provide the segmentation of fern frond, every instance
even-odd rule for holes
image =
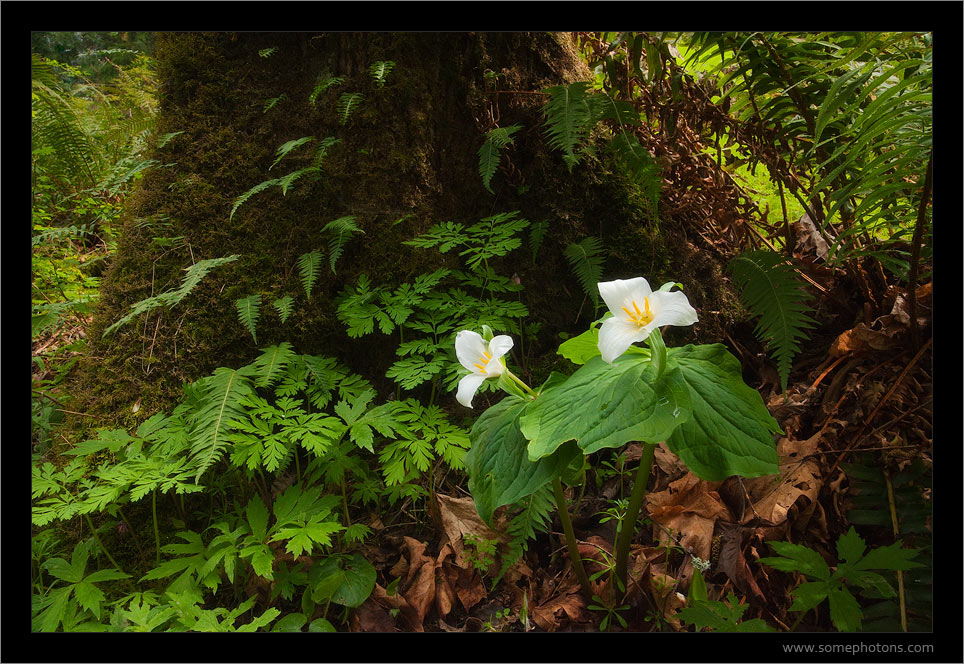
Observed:
[[[320,80],[319,80],[309,97],[309,103],[314,106],[318,97],[328,89],[334,86],[340,85],[346,79],[342,76],[330,77]]]
[[[264,58],[268,58],[278,51],[277,47],[268,47],[270,48],[261,49],[258,53],[260,57]]]
[[[341,142],[342,139],[334,137],[327,137],[320,142],[313,160],[313,166],[320,168],[324,160],[327,156],[329,149]]]
[[[233,205],[228,219],[232,219],[237,209],[251,197],[271,187],[280,183],[280,179],[272,179],[260,183],[238,196]]]
[[[516,124],[507,127],[494,129],[488,132],[486,139],[478,152],[479,160],[479,170],[484,186],[490,193],[494,193],[490,186],[491,180],[497,170],[501,157],[500,149],[514,143],[512,135],[522,128],[522,125]]]
[[[273,305],[278,312],[282,323],[285,323],[287,319],[290,315],[293,309],[293,297],[286,295],[273,301]]]
[[[545,105],[546,130],[550,147],[562,151],[564,160],[570,170],[580,161],[575,149],[588,138],[590,132],[602,115],[602,109],[595,99],[585,94],[590,84],[586,82],[577,82],[567,86],[554,86],[546,89],[550,96],[550,101]]]
[[[622,163],[628,174],[637,185],[641,188],[652,219],[658,222],[658,206],[661,194],[662,180],[661,170],[653,158],[635,137],[622,130],[615,135],[610,143],[610,148],[618,160]]]
[[[521,559],[528,546],[529,540],[534,539],[538,532],[547,532],[551,522],[551,517],[554,507],[554,500],[552,496],[550,485],[546,484],[535,492],[520,502],[522,509],[509,522],[506,529],[506,533],[511,538],[508,545],[508,549],[503,555],[500,570],[493,582],[493,588],[506,572],[517,562]]]
[[[370,66],[369,72],[376,84],[379,88],[383,87],[387,76],[394,67],[396,62],[392,61],[377,61]]]
[[[364,97],[361,93],[354,92],[350,93],[344,93],[339,97],[336,108],[338,113],[339,124],[344,125],[346,124],[350,115],[362,101]]]
[[[786,391],[788,378],[793,358],[800,350],[798,341],[807,337],[806,330],[817,324],[808,314],[813,311],[806,303],[808,296],[798,279],[795,271],[780,254],[765,250],[746,252],[729,263],[728,268],[734,280],[741,290],[740,296],[745,305],[754,315],[759,317],[755,330],[757,339],[769,346],[772,357],[776,360],[782,391]]]
[[[235,303],[238,312],[239,320],[251,334],[255,343],[257,343],[256,330],[257,321],[260,315],[260,308],[261,298],[260,294],[253,294],[243,298],[238,299]]]
[[[263,113],[267,113],[268,111],[272,109],[287,98],[287,94],[283,93],[278,96],[273,98],[269,98],[265,103],[263,109]]]
[[[155,296],[150,297],[135,303],[126,315],[105,329],[102,336],[106,336],[142,313],[149,311],[161,306],[173,307],[189,294],[193,289],[207,274],[211,269],[238,259],[238,255],[204,260],[198,262],[186,269],[186,274],[180,287]]]
[[[335,264],[343,252],[344,246],[349,238],[356,233],[360,233],[364,234],[364,232],[355,222],[356,217],[352,216],[344,216],[327,223],[322,230],[331,234],[329,241],[329,264],[333,274],[335,273]]]
[[[218,460],[229,439],[232,421],[244,418],[244,410],[241,399],[253,392],[247,373],[243,370],[232,370],[222,366],[211,375],[195,383],[193,411],[190,415],[190,433],[192,461],[197,465],[195,481],[212,465]]]
[[[290,342],[282,342],[281,344],[262,349],[262,354],[250,365],[256,384],[260,387],[269,387],[274,384],[296,356]]]
[[[277,184],[281,187],[283,196],[286,196],[287,191],[291,185],[305,175],[319,172],[318,168],[312,166],[294,171],[278,179]]]
[[[271,165],[268,170],[270,170],[282,160],[286,156],[291,152],[301,146],[311,141],[315,140],[315,136],[306,136],[301,138],[288,141],[281,145],[276,152],[276,159]]]
[[[534,262],[541,246],[549,226],[548,220],[541,220],[532,223],[529,232],[529,245],[531,252],[533,262]]]
[[[323,256],[320,251],[315,250],[304,254],[297,260],[301,278],[301,282],[308,298],[310,299],[312,288],[317,279],[320,266]]]
[[[603,246],[599,238],[588,236],[579,242],[570,244],[566,249],[564,253],[569,262],[572,269],[585,293],[592,299],[596,311],[599,307],[599,298],[597,284],[601,281],[604,261]]]

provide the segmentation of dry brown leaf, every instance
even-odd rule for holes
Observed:
[[[487,526],[479,516],[472,497],[458,498],[437,494],[437,501],[443,529],[455,556],[455,563],[461,567],[471,567],[470,563],[463,557],[464,547],[463,537],[467,534],[480,538],[495,540],[504,543],[505,537]]]
[[[708,482],[689,472],[685,476],[674,482],[664,491],[652,494],[647,497],[647,513],[654,523],[654,538],[664,542],[669,538],[663,529],[672,530],[680,539],[680,543],[690,552],[705,560],[709,559],[714,527],[717,520],[733,520],[729,510],[722,501],[717,490],[720,482]]]
[[[393,621],[387,611],[373,598],[369,597],[364,603],[351,612],[350,629],[354,632],[396,632]]]
[[[791,440],[782,437],[777,444],[777,450],[780,460],[779,475],[743,479],[744,486],[750,499],[750,508],[745,510],[743,524],[758,518],[771,525],[777,525],[786,521],[788,512],[801,496],[805,496],[810,502],[815,501],[820,489],[820,466],[816,459],[809,457],[817,448],[823,432],[819,431],[813,436],[804,440]]]
[[[838,357],[851,352],[891,350],[898,345],[896,341],[885,333],[873,330],[864,323],[859,323],[855,327],[840,334],[830,347],[829,352],[830,357]]]
[[[400,593],[415,610],[420,625],[435,601],[435,561],[423,553],[428,545],[405,535],[404,541],[408,550],[409,558],[409,567],[404,584],[406,590]]]
[[[399,610],[400,614],[408,624],[411,631],[416,632],[423,632],[424,628],[421,620],[415,608],[411,606],[405,598],[397,593],[389,596],[384,588],[377,583],[370,597],[387,609],[395,609]]]
[[[585,601],[579,593],[566,594],[556,597],[541,605],[532,607],[532,619],[543,630],[549,632],[556,631],[565,620],[572,622],[587,622],[591,619],[585,608]],[[560,611],[565,616],[557,616]]]
[[[759,587],[750,570],[743,554],[743,537],[745,532],[753,532],[752,529],[747,529],[737,524],[727,523],[720,523],[721,535],[721,547],[718,565],[726,574],[736,587],[744,594],[751,594],[764,603],[766,599]]]

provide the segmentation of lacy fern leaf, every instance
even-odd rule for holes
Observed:
[[[518,123],[507,127],[493,129],[488,133],[485,141],[478,151],[479,161],[479,171],[482,179],[483,185],[490,193],[494,193],[490,185],[492,179],[498,167],[501,157],[500,150],[515,142],[511,135],[523,128]]]
[[[297,260],[301,278],[301,282],[308,298],[310,299],[312,288],[318,277],[323,256],[320,251],[315,250],[304,254]]]
[[[755,331],[757,338],[769,346],[771,354],[776,361],[782,390],[786,391],[788,378],[793,358],[800,350],[798,341],[807,337],[806,330],[815,326],[815,321],[808,315],[812,310],[806,303],[807,295],[797,277],[795,271],[780,254],[765,250],[746,252],[729,263],[728,268],[734,280],[741,289],[741,299],[749,310],[759,318]]]
[[[257,343],[256,329],[257,321],[260,315],[260,308],[261,298],[260,294],[253,294],[246,297],[238,299],[235,303],[238,314],[239,320],[251,334],[255,343]]]
[[[356,217],[352,216],[344,216],[327,223],[323,228],[323,231],[330,233],[329,246],[329,264],[333,274],[335,273],[335,264],[343,252],[344,246],[349,238],[356,233],[360,233],[364,234],[364,232],[356,223]]]
[[[592,299],[596,311],[599,307],[599,297],[597,284],[601,281],[604,261],[603,246],[599,238],[588,236],[579,242],[570,244],[566,249],[564,253],[570,264],[571,268],[579,281],[586,295]]]

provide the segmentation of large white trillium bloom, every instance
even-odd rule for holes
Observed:
[[[488,343],[476,331],[462,330],[456,334],[455,345],[457,358],[464,367],[472,372],[461,379],[459,383],[456,397],[458,402],[464,406],[472,408],[471,401],[476,391],[486,379],[500,376],[506,370],[500,359],[515,345],[509,335],[496,335]]]
[[[688,326],[698,321],[697,314],[683,292],[666,290],[652,291],[646,279],[641,277],[598,283],[599,293],[613,316],[605,320],[599,329],[598,346],[603,360],[610,363],[625,352],[632,344],[646,339],[654,329],[665,325]]]

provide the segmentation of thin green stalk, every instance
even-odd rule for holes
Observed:
[[[143,550],[140,542],[135,530],[131,525],[129,521],[124,514],[122,510],[118,506],[118,514],[125,525],[126,525],[128,533],[129,533],[134,541],[137,548],[141,556],[143,556]]]
[[[113,558],[96,531],[88,514],[85,513],[84,516],[88,524],[95,539],[108,559],[115,568],[121,571],[124,571]]]
[[[557,509],[566,539],[568,549],[574,570],[583,592],[587,600],[592,598],[591,587],[580,556],[572,524],[568,510],[560,479],[556,477],[553,481],[553,488]]]
[[[624,587],[628,589],[627,571],[629,550],[644,497],[652,466],[656,445],[644,442],[642,455],[624,521],[620,523],[620,529],[615,552],[616,559],[615,566],[615,572],[617,576],[623,583]]]
[[[513,374],[510,370],[506,369],[505,372],[506,376],[508,377],[521,387],[529,394],[534,398],[535,398],[539,395],[534,391],[523,381]]]
[[[155,489],[152,493],[152,511],[156,550],[156,564],[160,565],[160,551],[159,534],[157,514],[157,490]]]

